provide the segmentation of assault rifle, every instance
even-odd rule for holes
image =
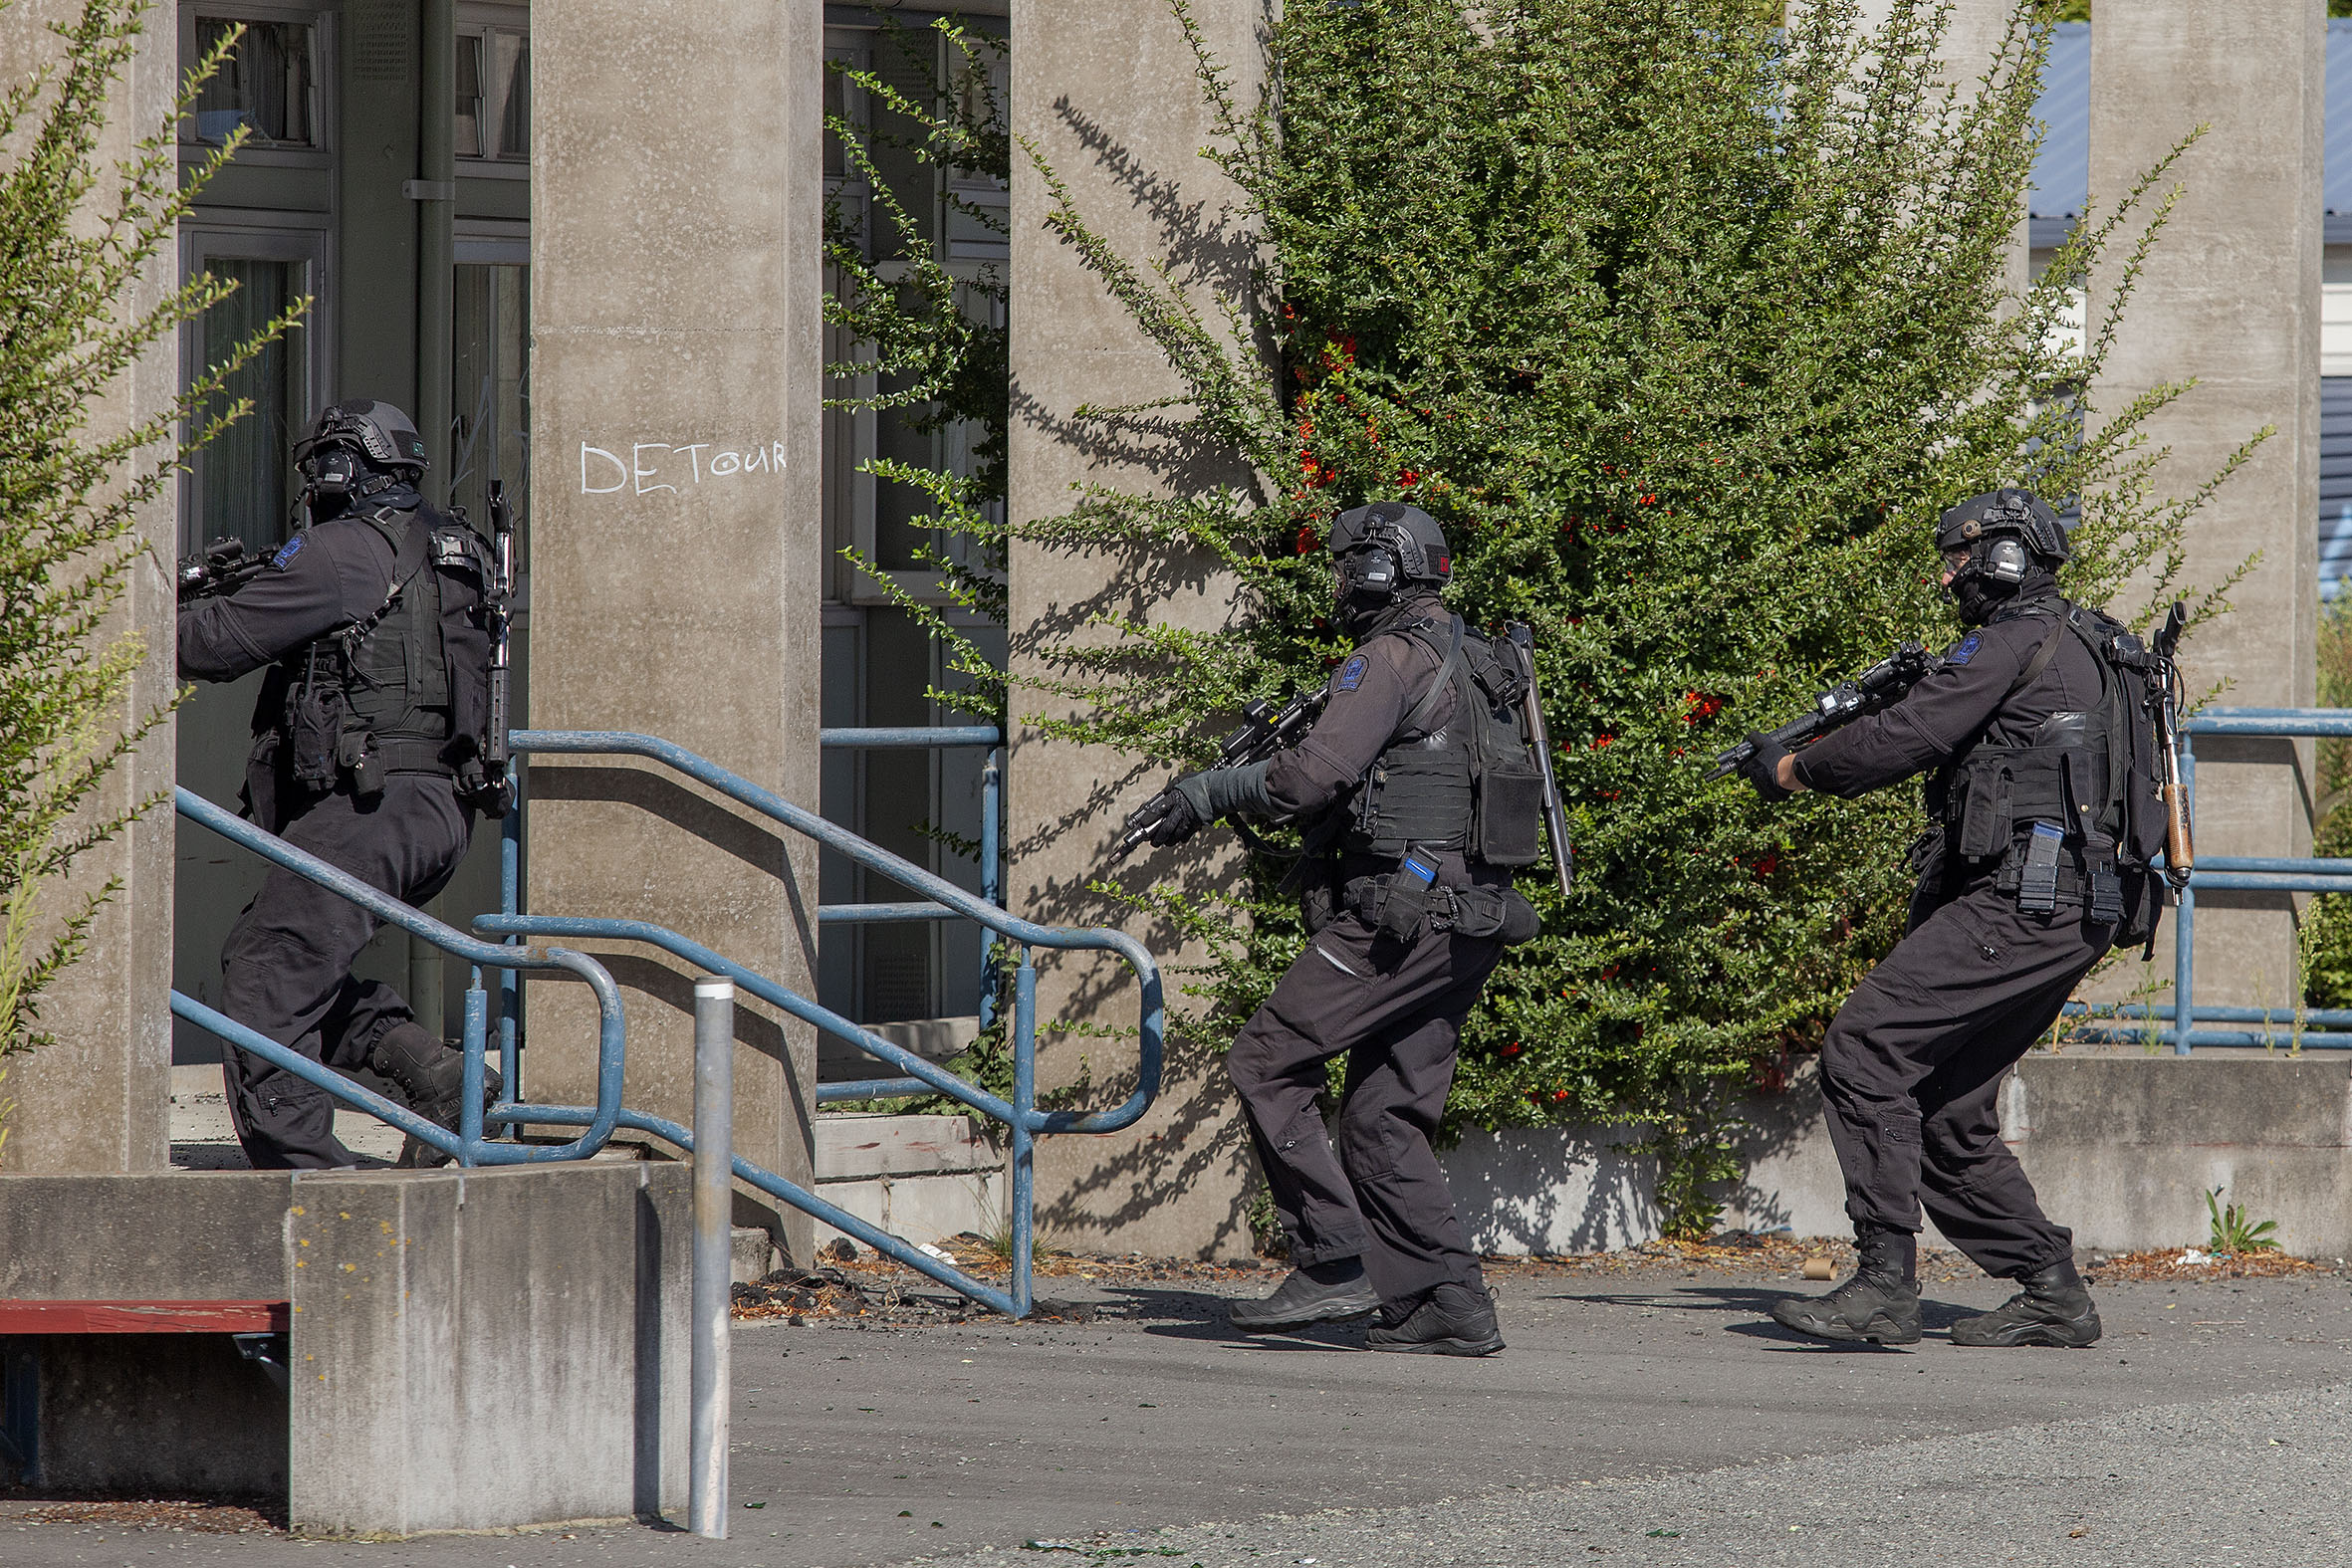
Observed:
[[[1554,774],[1546,727],[1541,710],[1532,657],[1532,630],[1527,623],[1508,622],[1505,641],[1524,684],[1522,703],[1529,740],[1540,762],[1544,817],[1559,891],[1564,899],[1572,890],[1573,864],[1562,804]]]
[[[502,480],[490,479],[487,489],[493,546],[493,580],[486,595],[486,625],[491,639],[487,736],[483,760],[489,785],[498,792],[502,803],[511,803],[512,786],[508,780],[511,757],[509,730],[511,719],[511,627],[514,587],[514,518],[504,493]]]
[[[2178,728],[2178,700],[2181,682],[2174,652],[2189,616],[2184,600],[2173,605],[2149,645],[2157,663],[2156,675],[2160,692],[2152,715],[2163,758],[2162,793],[2166,808],[2166,878],[2176,890],[2187,886],[2194,866],[2193,826],[2189,798],[2182,780],[2180,738]]]
[[[1277,713],[1269,699],[1254,700],[1243,712],[1244,724],[1223,741],[1215,768],[1246,767],[1267,760],[1300,740],[1320,716],[1330,691],[1325,685],[1305,692]],[[1125,818],[1124,831],[1113,851],[1113,858],[1123,857],[1149,838],[1152,831],[1177,808],[1181,798],[1171,786],[1154,795]]]
[[[1942,657],[1930,654],[1918,641],[1905,641],[1890,655],[1855,676],[1817,694],[1810,712],[1768,733],[1764,739],[1793,753],[1858,719],[1874,714],[1900,700],[1921,680],[1943,666]],[[1711,781],[1740,770],[1757,754],[1754,743],[1745,741],[1721,754],[1707,779]]]
[[[246,543],[236,537],[223,537],[210,542],[201,553],[179,559],[175,572],[177,602],[181,604],[233,592],[270,565],[273,556],[248,556]]]

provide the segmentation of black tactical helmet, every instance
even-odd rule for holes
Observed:
[[[1382,502],[1341,513],[1335,520],[1328,539],[1343,598],[1353,594],[1382,599],[1394,597],[1413,581],[1442,587],[1451,577],[1452,556],[1439,523],[1423,510],[1400,502]]]
[[[1967,551],[1969,567],[1992,580],[2013,583],[2022,579],[2030,557],[2047,570],[2066,560],[2069,553],[2064,530],[2051,508],[2027,490],[2010,488],[1972,497],[1942,514],[1937,535],[1938,550],[1951,559]],[[2005,551],[1999,546],[2002,540],[2015,541],[2017,546]]]
[[[390,403],[365,399],[356,399],[327,407],[293,449],[294,460],[299,468],[325,452],[343,448],[358,454],[373,469],[416,476],[429,467],[421,435],[406,414]]]

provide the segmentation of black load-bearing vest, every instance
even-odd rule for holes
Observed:
[[[1351,853],[1394,858],[1414,847],[1461,851],[1468,859],[1506,868],[1529,865],[1540,858],[1541,769],[1523,724],[1521,678],[1484,637],[1468,632],[1459,616],[1448,616],[1398,628],[1397,634],[1417,637],[1441,659],[1438,673],[1353,792],[1336,807],[1346,815],[1340,846]],[[1426,728],[1449,690],[1456,694],[1453,713],[1437,731]]]
[[[1962,864],[1999,861],[1996,887],[2016,897],[2023,912],[2050,913],[2061,896],[2084,898],[2092,921],[2120,923],[2119,942],[2145,941],[2166,898],[2160,882],[2146,874],[2165,843],[2161,754],[2155,720],[2162,697],[2157,663],[2130,629],[2094,610],[2061,602],[2040,646],[2010,694],[2023,690],[2047,668],[2062,636],[2072,635],[2091,653],[2101,676],[2101,695],[2091,709],[2053,713],[2022,734],[2006,729],[1998,715],[1984,742],[1930,782],[1929,802],[1945,823],[1949,847]]]
[[[492,569],[489,548],[462,520],[424,508],[384,508],[353,519],[375,530],[393,550],[392,579],[382,603],[368,617],[318,639],[290,659],[286,729],[295,782],[321,791],[347,786],[358,795],[377,793],[390,773],[427,773],[460,778],[486,743],[489,705],[489,640],[484,615]]]

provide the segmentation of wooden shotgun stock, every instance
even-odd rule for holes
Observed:
[[[2189,799],[2181,775],[2177,704],[2178,678],[2173,656],[2187,619],[2186,602],[2175,602],[2153,640],[2153,650],[2159,658],[2164,686],[2157,715],[2164,756],[2163,797],[2166,809],[2166,846],[2167,878],[2177,889],[2186,885],[2194,868],[2193,826]]]

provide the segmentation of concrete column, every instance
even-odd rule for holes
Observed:
[[[115,878],[121,884],[95,924],[87,957],[63,976],[43,1001],[42,1019],[57,1043],[12,1061],[0,1098],[17,1100],[3,1157],[10,1171],[131,1172],[166,1166],[174,822],[167,802],[125,833],[84,855],[71,881],[48,892],[45,906],[52,917]],[[142,637],[146,654],[125,700],[125,714],[143,713],[169,700],[175,686],[174,591],[166,568],[177,553],[175,492],[167,485],[139,522],[151,556],[134,569],[126,595],[100,635]],[[127,74],[118,88],[94,164],[105,172],[93,208],[113,194],[112,170],[167,117],[177,88],[176,37],[170,12],[151,12]],[[167,335],[92,411],[90,438],[97,440],[152,417],[168,405],[176,387],[176,338]],[[81,10],[72,0],[29,0],[10,11],[0,30],[0,78],[19,82],[61,53],[49,23],[71,21]],[[92,804],[93,814],[111,814],[171,786],[175,732],[168,722],[114,771]],[[129,296],[131,312],[151,310],[177,282],[178,253],[167,244]]]
[[[1015,0],[1012,113],[1015,130],[1035,139],[1094,227],[1132,263],[1174,256],[1177,276],[1207,309],[1215,292],[1239,294],[1252,243],[1231,217],[1237,193],[1197,152],[1213,135],[1188,45],[1164,5],[1105,6],[1084,0]],[[1041,179],[1018,161],[1013,178],[1011,511],[1029,521],[1067,511],[1079,481],[1147,490],[1245,481],[1131,448],[1107,451],[1073,434],[1066,421],[1078,405],[1134,403],[1182,390],[1161,357],[1069,250],[1042,227],[1050,206]],[[1089,1248],[1229,1256],[1248,1252],[1246,1138],[1219,1060],[1176,1044],[1159,1106],[1128,1134],[1045,1138],[1038,1159],[1039,1226],[1047,1235]],[[1160,785],[1159,774],[1118,753],[1046,740],[1023,718],[1067,707],[1019,691],[1009,781],[1010,905],[1050,925],[1126,925],[1167,965],[1190,960],[1170,932],[1084,886],[1112,871],[1104,857],[1120,816]],[[1142,612],[1202,628],[1220,623],[1231,600],[1214,576],[1116,558],[1021,546],[1011,560],[1013,669],[1047,673],[1047,643],[1077,632],[1097,612]],[[1115,960],[1040,954],[1040,1030],[1058,1020],[1133,1028],[1136,993]],[[1089,1104],[1115,1104],[1131,1087],[1132,1050],[1117,1039],[1043,1035],[1038,1083],[1046,1093],[1086,1080]],[[1194,8],[1246,105],[1262,79],[1259,0],[1206,0]],[[1234,883],[1220,832],[1170,854],[1134,857],[1117,872],[1130,887],[1168,876],[1196,889]],[[1170,1004],[1188,1005],[1172,977]]]
[[[2261,560],[2233,594],[2234,612],[2192,634],[2183,651],[2191,691],[2227,681],[2224,704],[2292,707],[2314,701],[2322,157],[2324,130],[2324,15],[2318,0],[2222,10],[2192,0],[2101,0],[2092,34],[2090,188],[2094,202],[2110,205],[2181,137],[2201,122],[2211,128],[2175,169],[2184,192],[2140,281],[2093,401],[2107,413],[2162,381],[2195,376],[2197,387],[2145,426],[2152,446],[2171,450],[2155,474],[2155,496],[2190,494],[2243,439],[2267,424],[2275,431],[2190,526],[2189,582],[2213,583],[2257,551]],[[2199,748],[2199,848],[2204,856],[2307,853],[2312,803],[2309,746],[2282,742],[2202,743]],[[2284,1006],[2295,993],[2294,905],[2289,895],[2213,894],[2198,900],[2198,1001]],[[2092,281],[2094,301],[2113,286],[2119,257]]]
[[[660,735],[811,807],[819,793],[822,9],[816,0],[750,6],[722,0],[581,0],[536,11],[533,212],[533,724],[546,728],[630,730]],[[678,931],[804,994],[815,994],[817,874],[813,846],[658,770],[611,759],[532,764],[529,907],[549,913],[638,918]],[[814,1036],[746,999],[739,1010],[735,1147],[751,1161],[800,1181],[809,1180]],[[692,969],[651,951],[609,957],[630,998],[629,1104],[684,1122],[691,1115]],[[585,993],[543,982],[533,987],[524,1082],[533,1098],[586,1102],[592,1090],[593,1028]],[[796,1257],[809,1257],[809,1223],[795,1215],[782,1228]]]
[[[1949,0],[1946,30],[1938,52],[1944,80],[1973,95],[2003,45],[2014,10],[2013,0]],[[2012,293],[2021,296],[2029,284],[2029,254],[2024,192],[2020,192],[2015,234],[2004,263],[2005,282]],[[1866,31],[1884,26],[1893,13],[1895,0],[1861,0],[1857,25]]]

